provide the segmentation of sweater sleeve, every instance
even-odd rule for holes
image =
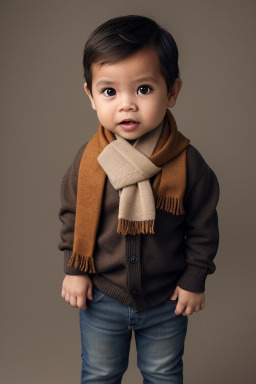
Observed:
[[[67,265],[72,255],[74,238],[75,217],[76,213],[77,186],[78,178],[78,173],[81,160],[84,150],[88,142],[80,148],[73,161],[65,173],[62,181],[60,190],[61,206],[58,215],[59,219],[63,224],[60,231],[60,236],[61,240],[58,244],[58,249],[64,252],[64,273],[74,275],[86,275],[90,273],[82,271],[78,268],[73,267],[68,267]]]
[[[219,184],[216,176],[212,169],[205,163],[201,173],[198,178],[184,203],[185,213],[186,211],[184,250],[186,257],[187,266],[183,274],[178,281],[177,285],[185,290],[193,292],[201,292],[205,291],[205,282],[207,275],[215,273],[216,267],[213,261],[217,253],[219,242],[218,215],[216,208],[218,203],[220,191]]]

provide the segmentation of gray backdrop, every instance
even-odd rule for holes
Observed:
[[[221,192],[218,208],[220,231],[220,246],[215,261],[217,269],[214,275],[208,276],[206,283],[206,309],[190,315],[184,357],[184,384],[242,383],[253,384],[255,379],[253,352],[255,348],[255,287],[255,161],[253,154],[255,139],[255,14],[255,1],[123,1],[70,1],[66,0],[18,1],[9,0],[0,2],[1,76],[1,294],[1,344],[1,384],[67,384],[80,382],[80,338],[78,322],[78,309],[71,307],[60,296],[63,277],[63,253],[57,249],[61,224],[57,217],[60,204],[60,184],[64,173],[82,144],[96,132],[98,125],[96,113],[92,109],[83,88],[82,55],[84,44],[92,30],[111,17],[132,14],[139,14],[155,18],[173,34],[179,48],[182,89],[173,112],[179,129],[189,138],[215,172],[219,180]],[[136,348],[132,338],[129,367],[124,376],[124,383],[142,383],[142,377],[136,365]]]

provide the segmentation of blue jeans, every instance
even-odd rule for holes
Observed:
[[[133,308],[120,303],[103,293],[94,286],[93,291],[93,300],[87,300],[87,310],[79,309],[79,320],[81,336],[81,356],[82,360],[81,379],[81,384],[119,384],[128,366],[130,343],[133,329],[135,337],[137,353],[137,364],[143,377],[143,384],[183,384],[183,363],[182,358],[184,351],[184,344],[187,331],[188,317],[174,314],[177,300],[166,300],[159,305],[144,311],[138,312]]]

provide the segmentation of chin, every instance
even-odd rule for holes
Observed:
[[[123,135],[119,135],[126,139],[130,140],[134,140],[140,137],[140,135],[138,134],[121,134]]]
[[[137,133],[137,136],[135,132],[127,132],[121,131],[119,132],[115,131],[117,132],[113,132],[116,133],[120,136],[127,139],[132,139],[130,140],[137,138],[138,134]]]

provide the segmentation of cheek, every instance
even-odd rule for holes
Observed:
[[[159,120],[160,116],[165,113],[166,107],[166,103],[165,105],[164,100],[159,100],[161,99],[157,98],[153,100],[152,99],[151,103],[146,104],[143,106],[141,106],[143,111],[144,111],[146,119],[152,121]]]
[[[113,120],[113,113],[112,108],[108,105],[100,105],[102,106],[98,106],[97,110],[97,114],[99,118],[101,121],[105,121],[105,123],[108,123]]]

